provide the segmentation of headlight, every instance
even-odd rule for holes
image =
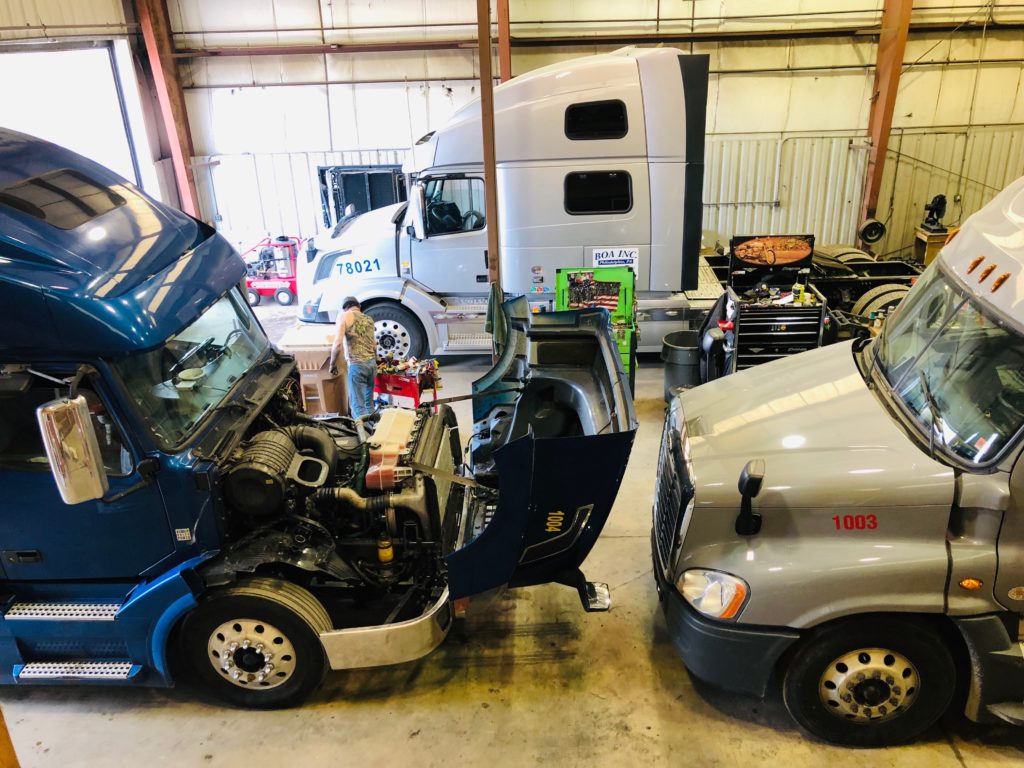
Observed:
[[[695,610],[709,617],[720,619],[732,619],[739,613],[749,594],[749,588],[742,579],[723,572],[699,569],[692,569],[684,572],[677,581],[676,585],[683,597]]]

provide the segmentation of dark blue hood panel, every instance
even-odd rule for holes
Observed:
[[[123,203],[70,229],[63,229],[9,204],[0,204],[0,300],[8,311],[0,349],[7,356],[74,358],[113,357],[152,348],[180,330],[200,312],[244,276],[244,265],[232,247],[205,224],[153,199],[107,169],[62,147],[12,131],[0,129],[0,191],[63,169],[78,174],[115,195]]]

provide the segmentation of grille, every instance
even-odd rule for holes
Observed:
[[[686,470],[678,434],[672,427],[670,420],[666,420],[661,443],[658,467],[658,484],[654,503],[653,520],[656,542],[662,570],[667,569],[675,538],[681,523],[681,515],[693,494],[693,489]]]

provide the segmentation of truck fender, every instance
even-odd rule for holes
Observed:
[[[196,573],[197,568],[215,555],[215,551],[201,554],[178,565],[154,581],[137,587],[118,613],[117,621],[127,626],[128,648],[131,659],[145,659],[165,686],[173,683],[168,664],[168,644],[172,631],[182,617],[197,605],[204,588],[201,580]]]
[[[1021,692],[1024,687],[1024,657],[1021,645],[1016,639],[1018,618],[1015,614],[1003,613],[966,617],[951,618],[962,638],[969,658],[968,687],[964,713],[967,718],[975,722],[996,723],[1007,720],[998,713],[998,706],[1010,702],[1020,702]]]
[[[390,301],[400,305],[414,314],[424,330],[429,351],[440,348],[440,339],[431,313],[444,311],[444,305],[420,284],[408,279],[393,278],[360,286],[353,295],[359,300],[364,309],[376,305]]]

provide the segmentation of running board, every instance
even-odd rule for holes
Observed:
[[[40,680],[129,680],[141,671],[141,666],[128,661],[59,661],[57,662],[32,662],[21,665],[15,665],[13,672],[16,681]]]
[[[121,607],[121,603],[70,603],[44,602],[36,603],[18,602],[11,605],[4,614],[4,620],[49,621],[114,621]]]

